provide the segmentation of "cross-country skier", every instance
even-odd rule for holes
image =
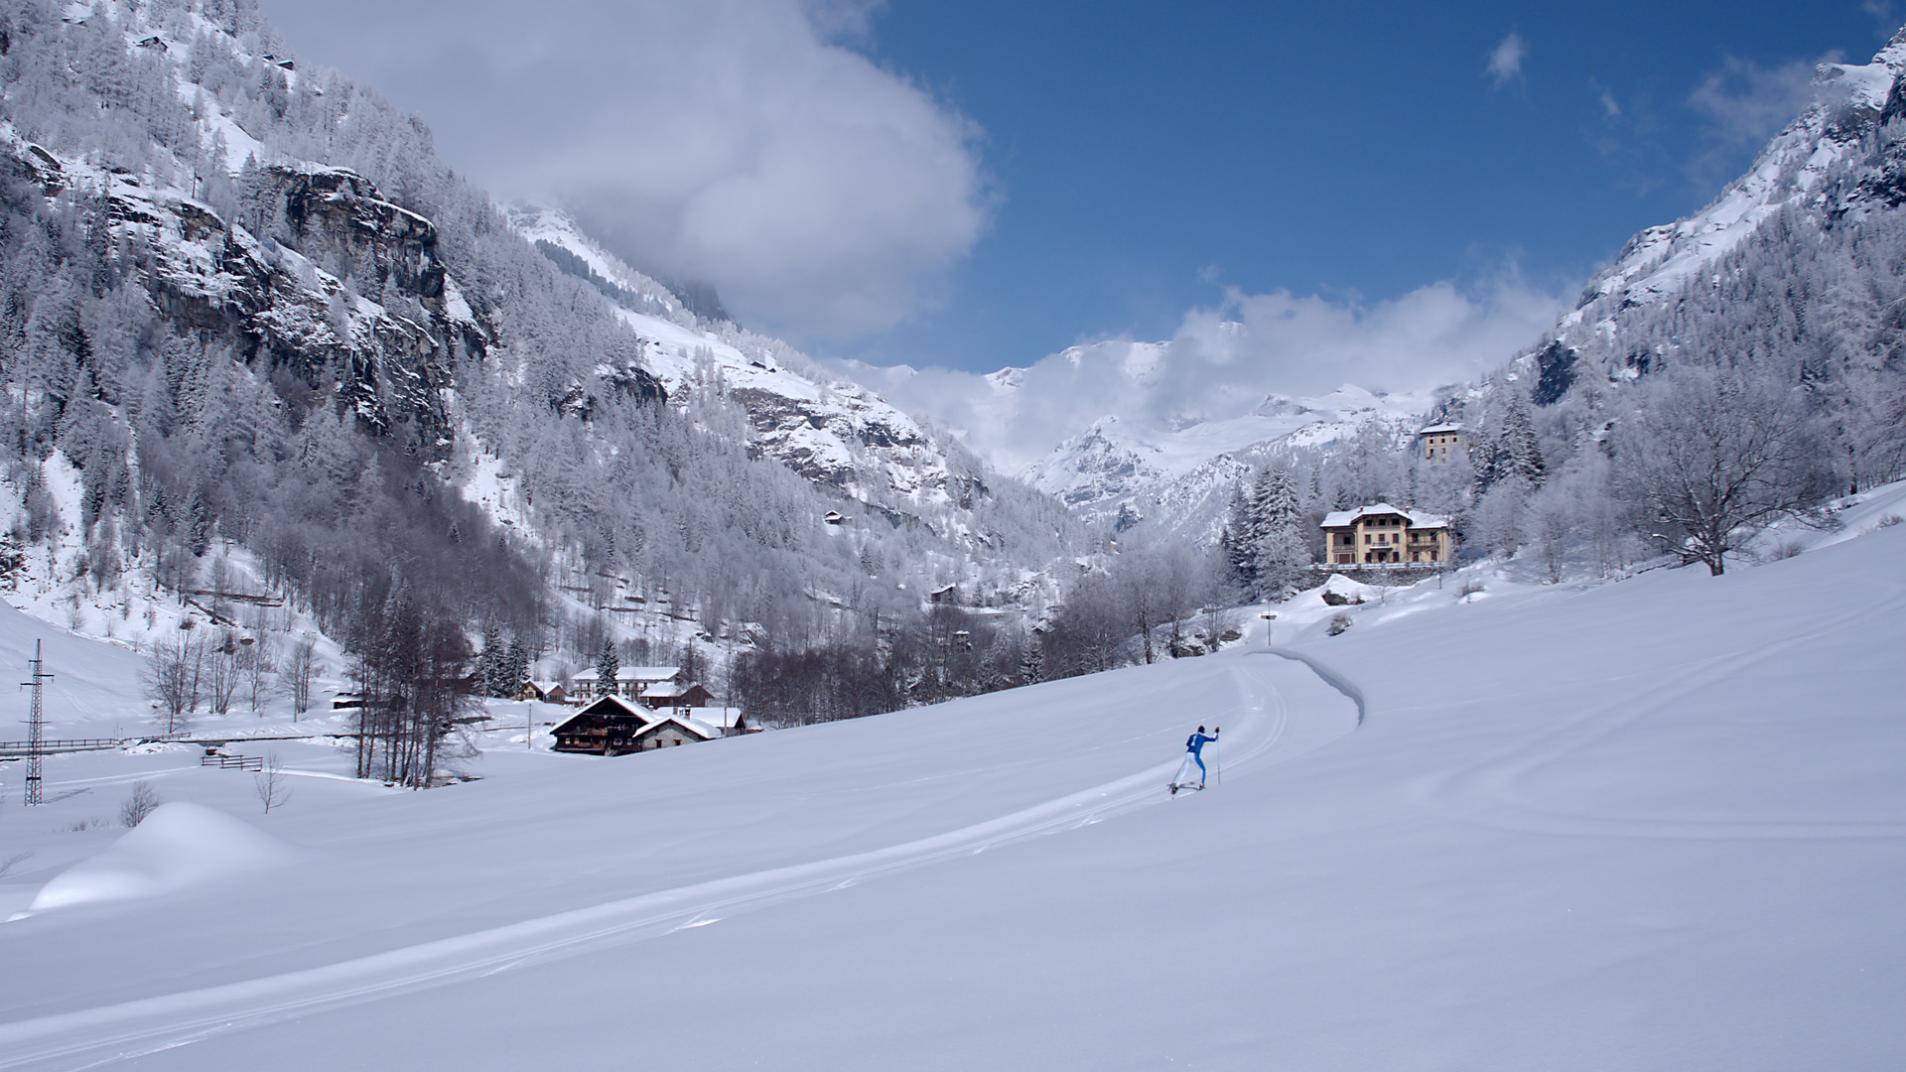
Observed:
[[[1180,788],[1191,786],[1188,779],[1194,764],[1199,775],[1198,788],[1204,788],[1206,769],[1201,753],[1205,744],[1217,741],[1221,728],[1216,726],[1211,734],[1207,736],[1204,725],[1200,725],[1195,733],[1188,738],[1186,755],[1177,774],[1173,780],[1171,788],[1173,795]]]

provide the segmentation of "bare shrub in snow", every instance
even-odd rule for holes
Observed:
[[[262,768],[254,775],[255,790],[267,815],[273,808],[288,801],[291,795],[282,764],[276,753],[269,753]]]
[[[160,803],[159,797],[148,782],[140,781],[135,784],[130,795],[120,808],[120,820],[122,825],[129,829],[138,826]]]
[[[1348,630],[1351,626],[1353,618],[1347,613],[1340,613],[1332,618],[1327,628],[1328,635],[1335,636],[1340,635]]]
[[[1473,577],[1464,579],[1458,589],[1458,600],[1467,602],[1471,597],[1484,591],[1486,587],[1482,581]]]
[[[1900,525],[1904,519],[1899,514],[1889,514],[1880,518],[1875,526],[1875,530],[1882,530]]]

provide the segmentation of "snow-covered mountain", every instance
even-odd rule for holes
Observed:
[[[1218,493],[1219,508],[1236,478],[1255,461],[1282,447],[1313,446],[1341,439],[1369,421],[1409,421],[1435,404],[1433,392],[1387,393],[1349,384],[1317,396],[1246,395],[1233,390],[1203,391],[1174,368],[1172,343],[1107,339],[1072,347],[1029,366],[1008,368],[985,375],[849,363],[851,374],[959,436],[976,453],[1066,504],[1083,522],[1115,525],[1140,517],[1173,516],[1173,530],[1202,537],[1214,534],[1215,511],[1188,507]],[[1059,398],[1066,414],[1100,411],[1101,415],[1073,432],[1051,417]]]
[[[1885,126],[1906,112],[1899,76],[1906,71],[1906,30],[1901,31],[1866,64],[1821,64],[1814,77],[1814,103],[1770,141],[1744,175],[1730,183],[1712,202],[1687,218],[1641,231],[1588,285],[1577,308],[1565,316],[1560,326],[1564,340],[1578,344],[1594,334],[1615,332],[1620,311],[1671,299],[1787,208],[1812,216],[1841,215],[1871,201],[1897,206],[1906,190],[1896,184],[1897,174],[1868,173],[1848,180],[1852,171],[1876,171],[1872,153]]]
[[[787,344],[698,316],[664,285],[603,253],[556,213],[504,210],[437,158],[424,125],[334,72],[300,66],[249,0],[14,0],[0,9],[0,336],[8,357],[0,417],[16,447],[0,476],[12,493],[0,511],[35,587],[34,611],[69,605],[71,623],[99,632],[136,619],[167,623],[161,592],[242,595],[332,631],[401,588],[472,630],[501,629],[570,664],[617,638],[666,658],[691,638],[757,641],[788,628],[814,639],[919,611],[921,589],[957,581],[975,602],[1007,603],[1040,587],[1039,568],[1070,550],[1065,512],[863,388],[821,371]]]
[[[615,315],[642,340],[640,367],[658,378],[670,397],[681,401],[708,392],[737,403],[746,411],[755,445],[790,468],[897,522],[917,520],[909,505],[961,508],[986,491],[987,476],[965,451],[930,434],[918,422],[866,388],[826,372],[786,342],[744,330],[730,322],[701,319],[661,283],[631,267],[589,237],[567,214],[548,206],[515,205],[507,213],[512,227],[572,274],[588,279],[610,299]]]
[[[1747,171],[1698,213],[1636,234],[1547,334],[1522,352],[1504,351],[1505,376],[1528,379],[1538,404],[1554,405],[1594,367],[1594,382],[1619,384],[1678,351],[1711,356],[1715,347],[1768,353],[1835,348],[1818,338],[1823,330],[1870,335],[1887,321],[1888,299],[1865,300],[1897,289],[1887,253],[1898,225],[1890,212],[1906,201],[1905,32],[1865,64],[1825,63],[1817,72],[1814,103],[1773,138]],[[1406,422],[1427,414],[1455,417],[1483,392],[1477,383],[1404,394],[1382,394],[1351,385],[1317,398],[1240,398],[1202,390],[1174,365],[1173,343],[1114,339],[1075,346],[1034,363],[981,376],[906,368],[853,367],[853,375],[950,430],[1004,471],[1019,473],[1094,524],[1167,516],[1176,531],[1206,536],[1215,531],[1210,499],[1221,500],[1249,463],[1281,448],[1335,441],[1367,421]],[[1789,310],[1774,308],[1782,299],[1751,279],[1759,262],[1777,263],[1791,279]],[[1836,271],[1862,283],[1843,287],[1827,280]],[[1057,411],[1078,419],[1072,427],[1049,417]],[[1788,316],[1800,327],[1777,339]],[[1869,336],[1848,345],[1875,352]]]
[[[1344,438],[1369,421],[1403,421],[1425,411],[1434,401],[1429,394],[1386,394],[1346,384],[1327,395],[1301,399],[1272,394],[1246,413],[1230,418],[1173,422],[1164,426],[1123,421],[1117,416],[1103,417],[1082,434],[1064,440],[1024,475],[1033,486],[1060,499],[1087,521],[1099,522],[1160,516],[1175,518],[1172,529],[1205,538],[1215,534],[1216,512],[1251,465],[1276,448],[1320,445]]]

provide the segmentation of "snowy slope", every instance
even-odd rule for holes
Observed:
[[[1466,601],[1428,586],[1364,608],[1344,637],[1307,626],[1276,634],[1361,698],[1360,704],[1253,635],[1245,651],[1089,677],[889,716],[614,760],[538,756],[548,766],[449,790],[275,813],[257,824],[294,848],[297,859],[142,900],[43,911],[0,927],[0,958],[41,968],[0,979],[0,1067],[335,1068],[372,1053],[388,1067],[614,1067],[630,1059],[679,1067],[1405,1069],[1890,1068],[1906,1062],[1906,912],[1894,894],[1906,877],[1906,730],[1896,701],[1906,688],[1906,526],[1872,523],[1838,544],[1716,579],[1681,569],[1587,590],[1491,591]],[[1196,721],[1223,724],[1221,785],[1174,801],[1161,792],[1184,735]]]

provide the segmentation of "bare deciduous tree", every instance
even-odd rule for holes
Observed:
[[[236,657],[236,666],[240,688],[252,713],[258,714],[277,669],[276,658],[269,635],[261,635],[252,643],[241,644]]]
[[[209,706],[214,713],[222,716],[228,714],[240,686],[241,675],[239,669],[239,645],[235,636],[228,630],[221,637],[212,650],[206,653],[206,663]]]
[[[1646,503],[1653,519],[1665,530],[1654,534],[1687,562],[1702,561],[1714,576],[1724,572],[1726,556],[1777,519],[1801,516],[1834,486],[1818,432],[1799,389],[1750,378],[1738,371],[1687,367],[1673,370],[1645,389],[1640,407],[1619,441],[1619,467],[1633,494]]]
[[[310,633],[301,636],[291,650],[286,671],[286,678],[294,712],[294,720],[310,709],[313,681],[319,669],[315,654],[317,641]]]
[[[141,673],[145,694],[166,716],[166,733],[170,735],[177,731],[184,719],[196,706],[198,698],[199,664],[203,661],[202,645],[182,637],[172,644],[161,646],[148,655]]]

